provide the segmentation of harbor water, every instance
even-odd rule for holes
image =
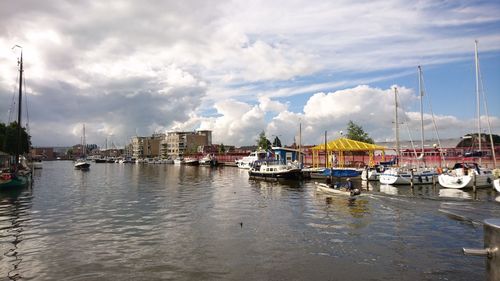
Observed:
[[[93,164],[89,171],[74,170],[72,161],[43,162],[43,170],[35,170],[33,186],[22,190],[1,191],[0,199],[0,280],[485,280],[485,258],[462,255],[462,247],[483,248],[483,219],[500,217],[500,196],[491,189],[480,190],[475,194],[468,191],[442,189],[430,186],[404,187],[382,186],[355,181],[355,185],[370,189],[355,200],[317,193],[313,181],[277,183],[249,179],[247,171],[232,167],[214,168],[169,165]]]

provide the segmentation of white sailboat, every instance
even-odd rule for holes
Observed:
[[[90,168],[90,162],[87,161],[86,157],[86,153],[85,134],[85,124],[83,124],[83,132],[82,151],[82,157],[76,160],[75,164],[74,165],[75,169],[85,170]]]
[[[446,188],[453,188],[457,189],[466,188],[470,188],[474,186],[479,187],[489,187],[492,185],[494,177],[492,171],[481,167],[481,158],[479,158],[479,164],[475,163],[456,163],[453,168],[446,173],[441,174],[438,178],[440,185]],[[476,108],[477,118],[478,140],[479,151],[481,151],[481,132],[480,113],[479,74],[479,67],[478,54],[477,39],[475,42],[475,61],[476,83]],[[492,149],[494,152],[494,147],[492,144]]]
[[[432,184],[437,176],[437,172],[433,168],[429,168],[424,166],[425,167],[409,168],[393,167],[385,170],[379,177],[380,183],[384,184],[397,185],[424,184]],[[422,84],[422,74],[421,67],[418,65],[419,81],[420,102],[421,122],[421,154],[420,158],[424,159],[424,137],[423,114],[423,96],[424,96]],[[398,159],[400,150],[399,145],[399,129],[397,112],[398,108],[397,90],[395,87],[395,103],[396,111],[395,109],[396,147],[397,155]]]

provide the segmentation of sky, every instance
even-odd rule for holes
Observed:
[[[103,147],[107,141],[121,147],[134,136],[147,136],[156,132],[206,130],[213,130],[213,142],[239,146],[255,144],[260,132],[264,131],[271,142],[277,135],[284,145],[299,141],[299,125],[303,144],[322,144],[326,130],[329,139],[339,138],[345,131],[349,120],[359,125],[377,142],[394,140],[394,87],[398,90],[401,139],[420,140],[420,99],[418,65],[422,66],[424,133],[426,139],[455,138],[477,131],[476,88],[474,41],[478,40],[480,80],[481,130],[488,133],[488,120],[493,133],[500,135],[500,1],[427,0],[419,1],[387,0],[351,1],[277,0],[263,1],[202,1],[24,1],[0,1],[0,122],[15,121],[17,105],[13,105],[18,85],[18,59],[21,50],[12,46],[22,46],[27,107],[22,124],[28,123],[33,146],[70,146],[80,143],[84,123],[86,142]]]

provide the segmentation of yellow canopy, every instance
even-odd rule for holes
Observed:
[[[324,163],[325,167],[330,166],[328,162],[328,158],[332,158],[332,161],[330,162],[331,166],[335,166],[344,167],[345,161],[344,156],[344,152],[365,151],[369,151],[369,161],[368,165],[373,167],[374,163],[373,155],[376,150],[382,151],[382,158],[384,158],[387,147],[366,143],[345,138],[341,138],[334,140],[327,143],[326,146],[327,155],[324,159]],[[316,146],[312,148],[313,156],[313,167],[320,167],[320,160],[319,153],[325,150],[325,144],[321,144]],[[337,158],[333,155],[338,153]]]
[[[384,151],[388,149],[386,147],[362,142],[349,139],[345,138],[340,138],[335,140],[334,140],[327,143],[327,150],[330,151],[371,151],[380,150]],[[321,144],[316,146],[311,149],[315,150],[319,150],[324,151],[325,149],[325,144]]]

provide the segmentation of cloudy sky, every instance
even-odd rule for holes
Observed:
[[[482,86],[493,132],[500,134],[500,1],[427,0],[421,1],[386,0],[352,1],[313,1],[309,0],[263,1],[24,1],[0,1],[0,122],[13,121],[12,99],[17,90],[17,59],[21,50],[11,48],[17,44],[23,47],[30,130],[34,146],[65,146],[79,143],[85,122],[87,142],[104,146],[106,138],[120,147],[134,135],[148,135],[169,130],[213,129],[213,142],[240,146],[253,144],[263,129],[270,140],[277,136],[288,145],[297,137],[301,123],[303,143],[313,144],[322,142],[325,130],[330,138],[338,137],[350,119],[360,125],[377,141],[393,140],[394,96],[392,87],[397,86],[401,103],[400,120],[405,122],[401,130],[401,139],[408,139],[408,130],[414,139],[419,139],[420,114],[417,65],[422,65],[424,86],[424,119],[427,138],[436,138],[431,120],[433,115],[441,138],[457,137],[475,130],[475,100],[474,40],[478,40]],[[487,117],[481,100],[483,129],[487,128]]]

